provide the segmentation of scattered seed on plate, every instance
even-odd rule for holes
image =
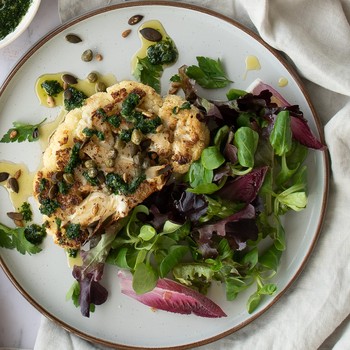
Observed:
[[[69,100],[72,98],[72,91],[68,89],[67,88],[64,92],[64,99]]]
[[[141,15],[136,15],[132,16],[130,19],[129,17],[128,24],[130,25],[134,25],[140,22],[143,18],[143,16]]]
[[[32,135],[33,139],[37,139],[39,136],[39,129],[37,128],[35,128],[32,133]]]
[[[140,30],[141,35],[146,39],[153,42],[158,42],[162,40],[162,35],[158,30],[148,27],[147,27]]]
[[[13,192],[18,193],[19,191],[19,185],[17,179],[13,178],[15,177],[10,177],[7,182],[8,186]]]
[[[23,220],[23,216],[22,213],[16,212],[8,212],[7,215],[10,219],[15,220]]]
[[[103,56],[99,53],[98,54],[97,53],[95,57],[97,61],[102,61],[103,60]]]
[[[122,32],[122,37],[125,38],[128,36],[129,36],[130,32],[131,34],[131,29],[128,29]]]
[[[65,38],[68,42],[76,44],[75,43],[83,42],[82,41],[82,40],[78,35],[74,34],[67,34],[65,37]]]
[[[7,172],[0,172],[0,182],[2,182],[8,179],[8,178],[10,174]]]
[[[62,77],[63,82],[64,82],[70,85],[73,85],[78,83],[78,81],[76,77],[70,74],[63,74]]]

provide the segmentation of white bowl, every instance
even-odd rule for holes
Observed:
[[[25,31],[33,19],[39,7],[41,0],[32,0],[32,2],[27,12],[23,17],[22,19],[13,32],[9,33],[6,37],[1,40],[0,41],[0,48],[4,47],[13,41]]]

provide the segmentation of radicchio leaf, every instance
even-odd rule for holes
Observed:
[[[307,121],[299,110],[298,106],[291,106],[289,102],[285,100],[283,96],[271,86],[262,82],[261,80],[257,80],[249,89],[253,94],[260,94],[266,90],[270,91],[272,95],[272,101],[276,103],[280,107],[284,107],[291,112],[291,126],[292,132],[294,139],[301,143],[303,145],[309,148],[323,150],[327,147],[321,143],[313,134],[307,123]]]
[[[124,271],[119,271],[118,275],[121,287],[121,292],[126,295],[133,298],[142,303],[153,308],[175,313],[184,314],[189,314],[193,313],[198,316],[212,318],[218,318],[227,316],[219,306],[211,300],[198,292],[170,279],[159,279],[155,288],[150,292],[142,294],[136,294],[132,287],[132,277],[131,273]]]
[[[231,181],[226,182],[222,189],[216,192],[217,195],[224,199],[241,202],[247,203],[251,203],[256,197],[264,181],[265,177],[268,167],[267,166],[254,169],[246,175],[239,176]]]

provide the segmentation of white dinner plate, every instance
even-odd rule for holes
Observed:
[[[257,77],[273,86],[292,104],[298,104],[309,122],[310,127],[317,136],[322,138],[321,126],[303,86],[293,69],[286,64],[283,58],[255,35],[234,21],[209,10],[185,4],[162,2],[125,3],[94,11],[58,28],[40,41],[28,52],[10,74],[0,91],[0,131],[1,137],[15,120],[33,123],[41,121],[45,117],[53,121],[59,111],[39,105],[34,88],[36,78],[45,73],[69,72],[84,79],[90,71],[97,71],[103,74],[113,73],[118,80],[133,79],[130,66],[131,58],[140,46],[137,27],[128,25],[128,19],[137,13],[144,16],[142,23],[148,20],[159,20],[179,49],[179,60],[175,65],[165,70],[162,80],[163,94],[167,91],[169,79],[182,64],[196,64],[196,56],[206,56],[221,59],[229,76],[234,82],[233,87],[245,90]],[[109,298],[105,304],[98,306],[90,318],[84,318],[71,302],[65,302],[65,296],[73,281],[63,250],[54,245],[50,237],[45,240],[43,251],[35,256],[22,255],[15,251],[0,249],[2,267],[15,286],[39,311],[65,328],[88,340],[120,348],[187,348],[209,343],[240,329],[255,319],[275,303],[297,277],[306,263],[320,233],[326,206],[328,186],[328,159],[325,152],[311,150],[307,162],[309,177],[309,204],[303,212],[286,215],[285,222],[287,245],[275,282],[278,287],[277,295],[265,299],[253,314],[248,314],[245,306],[249,291],[241,295],[233,302],[225,301],[224,287],[220,286],[211,289],[209,295],[226,313],[227,317],[213,320],[192,315],[187,316],[154,310],[120,293],[116,268],[109,266],[105,269],[103,284],[109,292]],[[27,164],[32,171],[38,167],[41,151],[39,143],[24,143],[15,144],[0,144],[0,159]],[[6,212],[13,210],[6,190],[0,187],[0,221],[10,225]],[[103,61],[81,62],[81,52],[89,48],[103,55]],[[246,72],[246,59],[250,55],[258,58],[261,68]],[[67,33],[75,33],[83,38],[83,43],[71,44],[64,39]],[[214,92],[206,93],[215,98],[224,98],[226,89]],[[282,88],[278,86],[279,78],[285,78],[288,84]],[[120,34],[131,27],[132,33],[124,39]]]

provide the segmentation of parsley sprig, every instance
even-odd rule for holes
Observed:
[[[25,236],[25,232],[26,228],[22,227],[10,228],[0,223],[0,247],[11,249],[15,249],[22,254],[28,253],[30,255],[34,254],[39,253],[42,249],[36,245],[28,241]]]
[[[46,121],[46,117],[44,120],[37,124],[29,124],[18,122],[17,121],[13,122],[13,128],[10,128],[2,138],[0,141],[1,143],[20,142],[27,141],[31,142],[36,141],[39,139],[39,135],[38,128]]]
[[[196,57],[199,66],[192,65],[186,69],[186,73],[188,77],[195,80],[201,87],[209,89],[222,88],[228,86],[232,81],[227,78],[227,77],[220,59],[216,60],[207,57],[200,56]]]

